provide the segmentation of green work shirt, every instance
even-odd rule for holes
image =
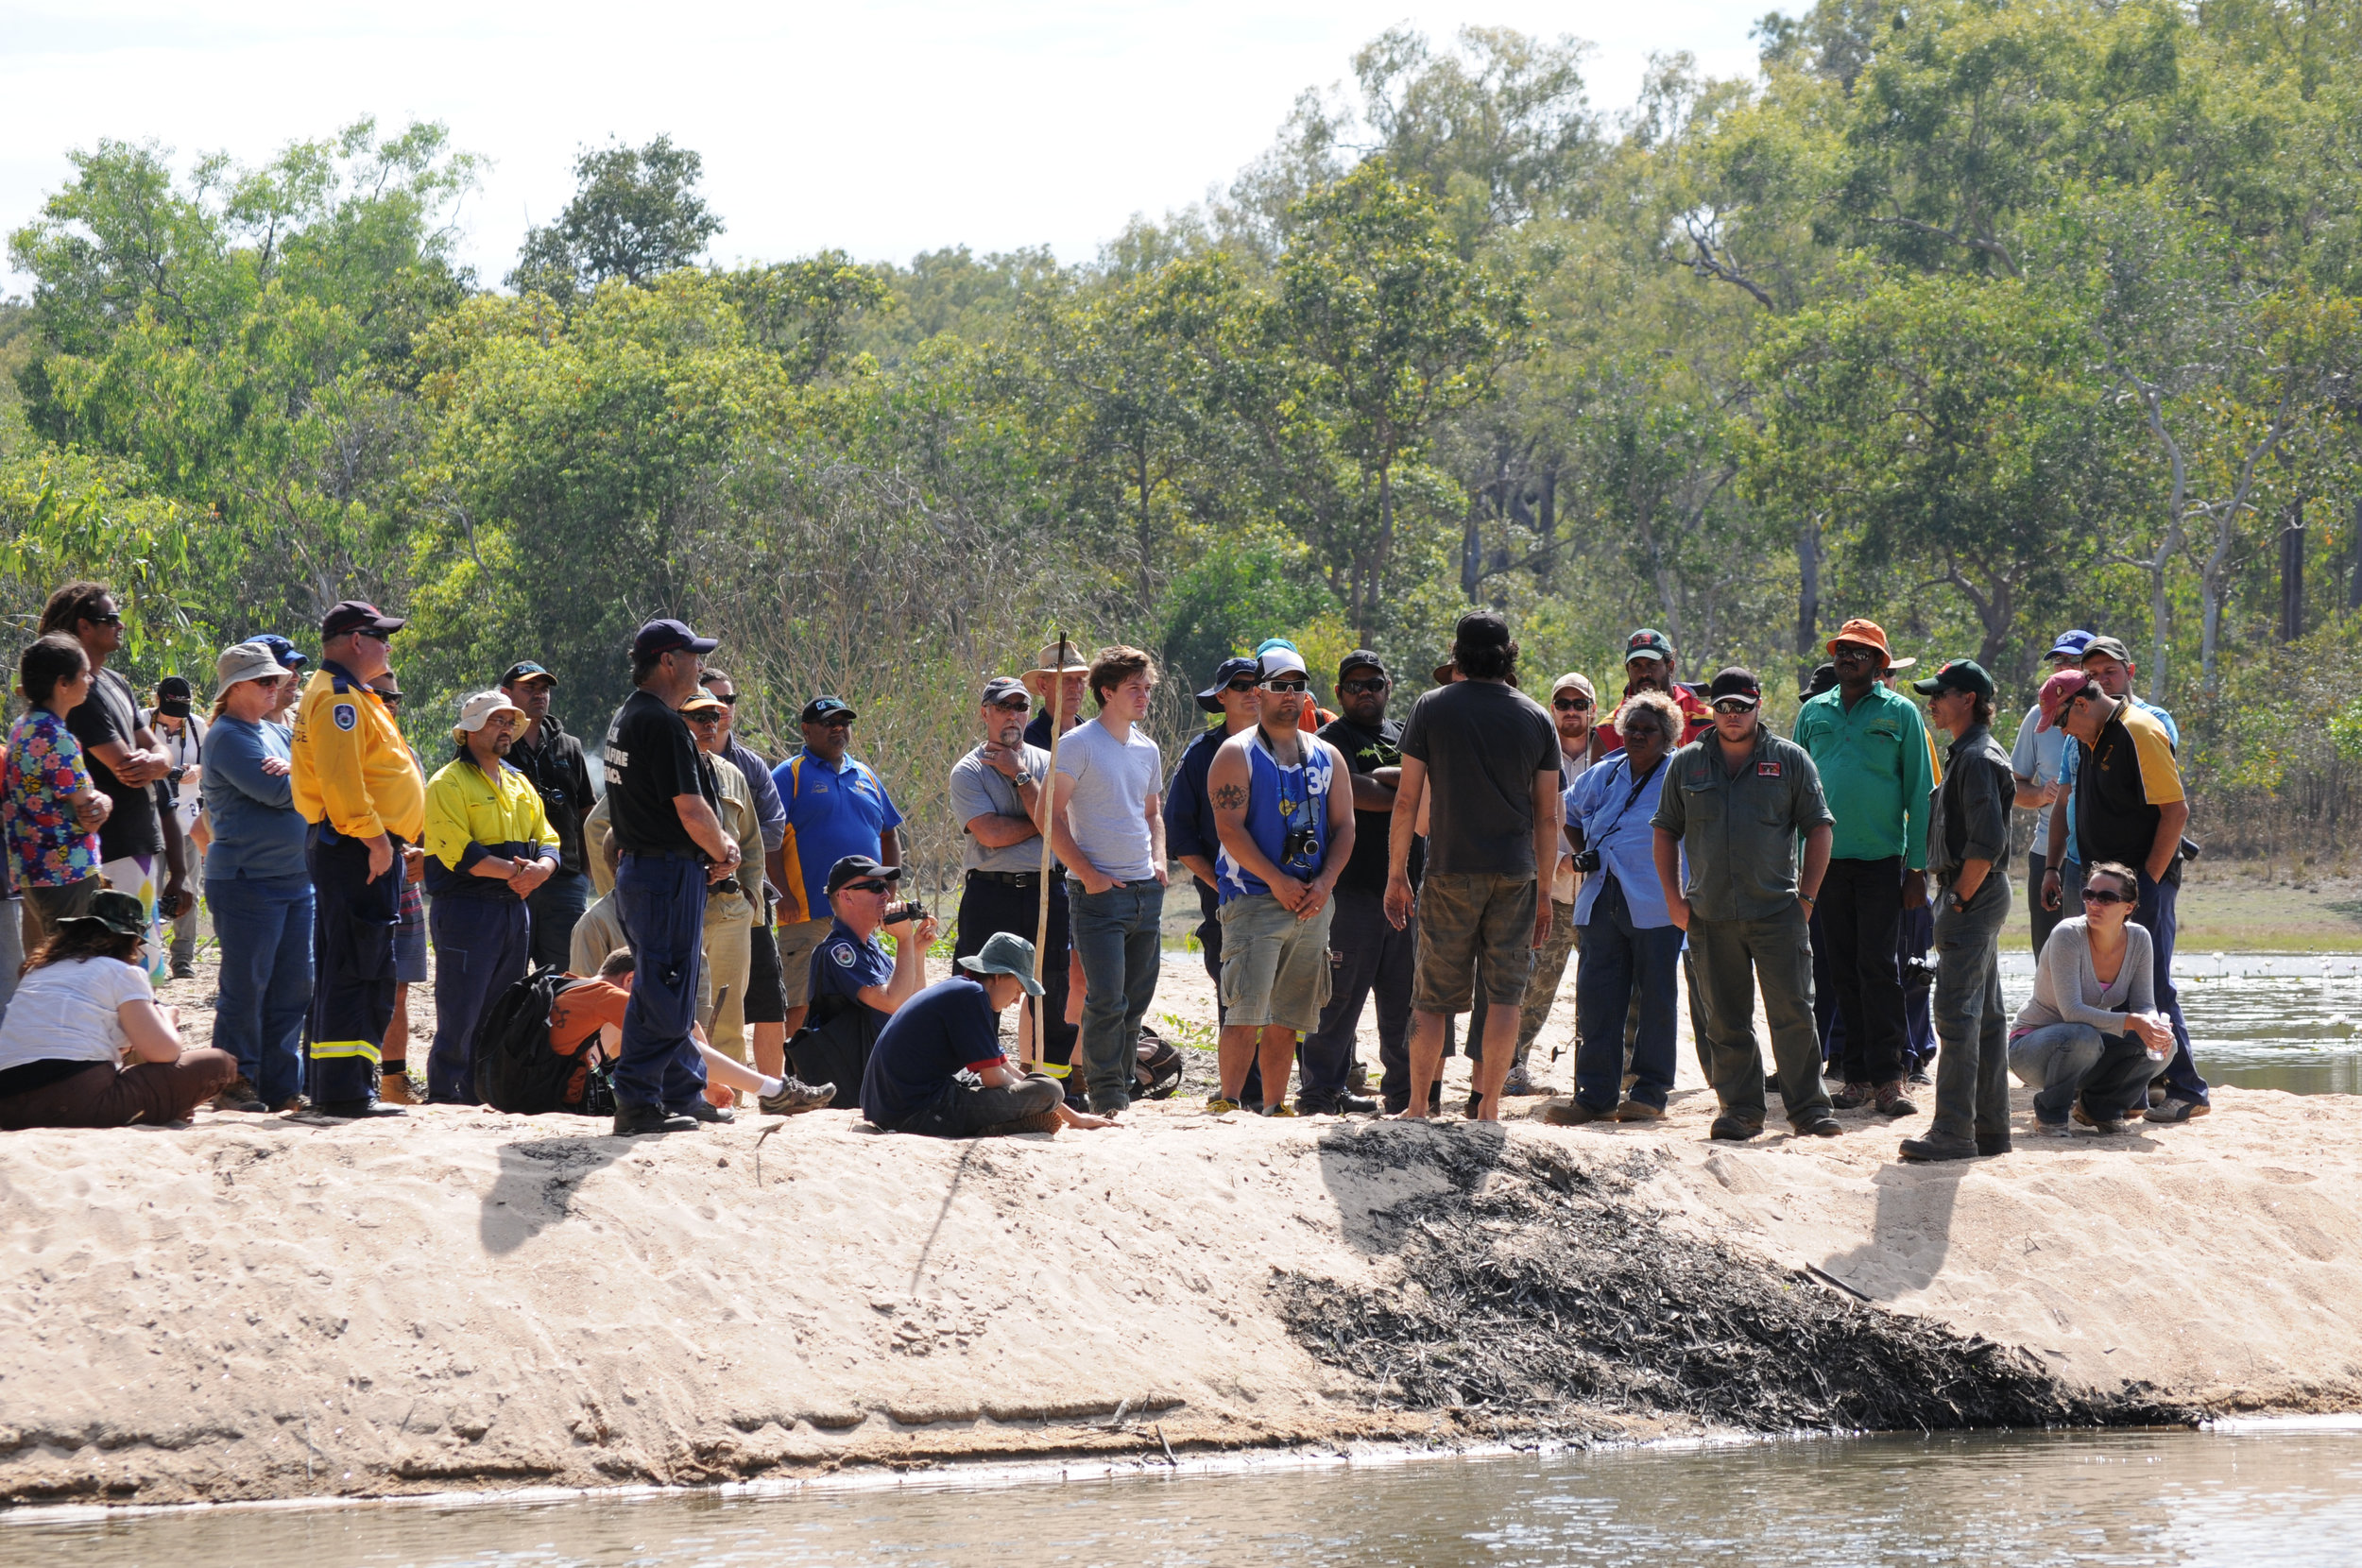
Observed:
[[[1678,837],[1686,860],[1686,895],[1697,916],[1711,920],[1742,921],[1772,918],[1789,910],[1797,896],[1797,843],[1799,835],[1833,820],[1812,758],[1799,746],[1758,726],[1755,748],[1735,775],[1725,767],[1718,736],[1713,732],[1673,753],[1652,826]]]
[[[1932,752],[1919,707],[1910,699],[1875,683],[1850,711],[1844,707],[1841,690],[1832,690],[1803,704],[1795,724],[1794,741],[1809,754],[1823,781],[1835,822],[1831,859],[1873,861],[1901,856],[1908,869],[1925,869],[1933,789]]]

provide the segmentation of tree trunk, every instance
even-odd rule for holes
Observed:
[[[1798,677],[1800,688],[1809,685],[1812,670],[1819,663],[1818,620],[1820,607],[1821,519],[1816,516],[1807,519],[1799,528],[1796,548],[1800,582],[1795,648],[1799,659]]]
[[[1475,603],[1482,573],[1482,537],[1481,533],[1482,501],[1481,492],[1476,496],[1472,496],[1463,525],[1463,535],[1460,554],[1460,574],[1463,602]]]

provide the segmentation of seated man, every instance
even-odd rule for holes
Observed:
[[[811,1082],[860,1082],[877,1035],[895,1012],[925,984],[925,954],[938,929],[933,918],[887,920],[889,912],[904,913],[893,895],[902,871],[863,855],[847,855],[832,864],[824,884],[833,915],[830,930],[810,957],[809,1008],[805,1026],[787,1045],[794,1072]],[[879,932],[893,934],[897,950],[890,957]]]
[[[1110,1120],[1069,1108],[1060,1082],[1043,1074],[1023,1074],[1008,1063],[999,1042],[998,1018],[1021,994],[1038,997],[1044,988],[1033,979],[1034,946],[1005,931],[989,937],[977,954],[957,961],[977,979],[955,976],[926,988],[899,1006],[875,1043],[862,1084],[861,1102],[864,1117],[882,1129],[948,1137],[1056,1132],[1062,1124],[1092,1129],[1113,1125]],[[974,1087],[962,1081],[964,1072],[977,1076]]]
[[[590,1071],[616,1059],[620,1051],[622,1023],[637,964],[630,950],[622,947],[608,954],[593,978],[573,979],[554,997],[549,1016],[551,1048],[558,1054],[582,1058],[565,1097],[569,1106],[580,1105]],[[770,1078],[715,1050],[693,1024],[693,1038],[711,1081],[756,1094],[765,1114],[791,1115],[826,1106],[835,1095],[832,1084],[807,1085],[793,1078]]]

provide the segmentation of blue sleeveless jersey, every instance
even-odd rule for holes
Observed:
[[[1309,732],[1302,732],[1298,742],[1307,759],[1301,766],[1284,767],[1274,758],[1258,734],[1248,748],[1251,772],[1245,824],[1250,836],[1267,860],[1290,876],[1307,881],[1322,868],[1328,842],[1327,805],[1333,769],[1329,752]],[[1269,895],[1270,888],[1223,849],[1216,856],[1217,890],[1222,903],[1251,895]]]

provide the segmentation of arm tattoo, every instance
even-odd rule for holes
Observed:
[[[1219,808],[1225,810],[1238,810],[1245,805],[1248,793],[1242,788],[1234,784],[1225,784],[1216,790],[1213,796],[1214,802]]]

